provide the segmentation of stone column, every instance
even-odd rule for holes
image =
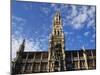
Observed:
[[[91,54],[93,62],[92,68],[93,67],[95,66],[94,56],[93,55],[93,51],[91,49]]]
[[[22,73],[26,72],[25,71],[25,69],[28,57],[29,54],[27,52],[26,60],[25,58],[25,63],[23,67]]]
[[[41,72],[41,66],[42,68],[41,64],[43,56],[43,53],[41,53],[40,63],[40,67],[39,68]]]
[[[83,57],[85,61],[85,68],[88,69],[87,57],[86,52],[87,51],[83,50]]]
[[[71,51],[71,60],[73,64],[73,55]]]
[[[79,52],[77,50],[78,62],[78,69],[80,69],[80,63]]]

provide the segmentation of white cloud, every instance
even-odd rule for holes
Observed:
[[[87,6],[82,6],[78,7],[77,5],[70,5],[71,7],[71,11],[70,15],[66,15],[66,18],[64,18],[65,20],[64,21],[65,23],[63,24],[69,23],[69,27],[70,26],[74,29],[81,29],[83,26],[88,25],[85,27],[90,27],[90,26],[94,27],[95,25],[95,7],[94,6],[90,6],[90,8]],[[87,21],[88,21],[87,24],[83,24]]]
[[[71,32],[65,32],[64,31],[65,35],[69,35],[67,36],[72,35],[75,33]]]
[[[94,30],[95,26],[95,20],[93,19],[91,19],[87,24],[88,29],[89,27],[93,27]]]
[[[92,40],[90,40],[91,43],[95,43],[94,42],[93,38]]]
[[[84,6],[83,5],[79,11],[76,9],[80,9],[75,5],[71,5],[72,7],[72,12],[70,17],[72,18],[71,26],[75,29],[79,29],[83,27],[84,24],[83,23],[87,20],[87,16],[86,9],[87,7]]]
[[[93,33],[92,38],[95,38],[96,35],[94,34]]]
[[[70,16],[73,17],[75,17],[78,13],[76,5],[71,5],[72,11]]]
[[[17,50],[18,51],[19,46],[22,42],[23,39],[21,34],[23,30],[23,26],[25,23],[25,19],[22,18],[17,16],[12,16],[12,35],[11,33],[12,37],[12,57],[13,59],[16,55]]]
[[[58,9],[57,4],[53,3],[51,3],[51,7],[55,10],[57,10]]]
[[[68,32],[64,32],[65,35],[68,35]]]
[[[16,28],[13,30],[15,30],[13,35],[12,36],[12,57],[13,59],[16,55],[16,50],[17,52],[20,45],[21,44],[23,39],[26,39],[25,50],[26,51],[40,51],[44,49],[41,49],[41,45],[43,48],[43,42],[45,42],[47,40],[48,36],[47,37],[43,36],[43,39],[39,39],[41,40],[37,39],[37,40],[35,39],[25,37],[25,34],[22,35],[21,33],[23,32],[23,26],[26,22],[26,20],[20,17],[14,16],[12,16],[12,26],[15,26],[12,28]],[[87,27],[93,26],[94,28],[95,20],[94,18],[93,18],[95,10],[94,6],[93,8],[92,6],[91,9],[87,10],[87,6],[82,7],[78,13],[76,5],[71,5],[72,9],[72,11],[70,15],[68,17],[68,14],[64,20],[64,24],[69,23],[71,27],[75,29],[79,29],[83,27],[83,23],[88,20],[89,20],[87,25],[89,26]],[[51,11],[47,8],[43,8],[44,13],[47,14]],[[63,6],[59,9],[63,11],[66,9],[67,9],[67,5]],[[51,8],[52,6],[56,11],[57,9],[57,8],[56,4],[51,4]],[[85,31],[84,36],[88,36],[89,34],[89,32],[86,32]],[[73,33],[64,32],[67,34],[72,35]],[[44,23],[43,29],[47,29],[45,27],[45,25]],[[73,38],[71,41],[72,42],[74,42]],[[38,32],[35,32],[36,35]],[[47,31],[49,29],[48,27]],[[93,19],[90,19],[91,18]]]
[[[19,34],[22,33],[24,28],[23,28],[26,23],[26,20],[21,17],[16,16],[12,16],[12,34],[16,35],[16,37],[19,37]]]
[[[41,51],[40,46],[40,42],[38,41],[34,42],[36,41],[32,40],[31,41],[28,39],[26,40],[25,51]]]
[[[26,40],[25,43],[25,50],[23,51],[41,51],[42,49],[40,47],[40,41],[38,40],[34,40],[30,38],[30,39],[25,38],[21,36],[19,38],[15,38],[17,37],[13,35],[12,38],[12,58],[15,58],[16,56],[16,52],[18,51],[19,47],[21,44],[24,38]],[[42,41],[44,41],[43,39]]]
[[[94,6],[91,6],[89,10],[87,10],[87,13],[91,19],[92,18],[94,17],[94,14],[96,10]]]
[[[84,35],[84,36],[88,36],[89,34],[89,32],[85,32]]]
[[[18,39],[13,36],[12,39],[12,59],[15,58],[16,54],[16,53],[18,50],[19,46],[22,42],[23,39],[21,38]]]
[[[85,14],[79,14],[78,16],[73,19],[71,23],[72,25],[75,29],[79,29],[79,28],[83,27],[83,26],[82,22],[83,23],[86,21],[87,17],[87,15]]]
[[[24,38],[26,40],[25,47],[25,51],[41,51],[42,49],[40,47],[40,40],[38,39],[27,38],[26,34],[21,33],[24,31],[24,25],[26,24],[26,20],[20,17],[14,16],[12,16],[12,61],[16,56],[16,52],[18,51],[19,47],[21,44]],[[42,40],[43,42],[46,40]],[[34,33],[39,33],[37,32],[36,32]]]
[[[55,7],[57,5],[55,3],[51,3],[51,7]]]
[[[64,11],[65,14],[65,10],[69,7],[68,6],[67,4],[61,4],[51,3],[51,8],[55,10],[54,11],[60,10],[63,14]]]
[[[32,8],[32,4],[27,4],[29,5],[23,5],[24,9],[27,10],[32,10],[33,6]]]
[[[73,5],[61,4],[58,8],[58,5],[54,3],[52,3],[51,5],[51,9],[52,7],[55,11],[59,9],[61,12],[62,13],[66,14],[65,15],[64,16],[64,22],[63,20],[64,24],[63,22],[64,26],[65,26],[69,24],[69,26],[70,26],[74,29],[80,29],[84,26],[86,25],[86,27],[90,27],[90,26],[94,27],[95,25],[95,17],[94,19],[95,13],[95,6],[91,6],[81,5],[83,6],[79,5],[81,6],[77,5]],[[44,9],[43,7],[44,13],[48,14],[50,11],[46,6]],[[71,13],[67,14],[66,13],[65,10],[69,10],[67,11]],[[83,24],[87,21],[88,21],[87,24]],[[69,8],[70,6],[70,10]]]
[[[44,14],[48,16],[49,12],[50,14],[50,9],[46,7],[44,7],[43,9],[42,7],[42,12],[43,10]]]
[[[14,20],[14,22],[21,22],[19,23],[24,22],[26,22],[24,21],[26,20],[21,17],[16,16],[12,16],[12,24]]]

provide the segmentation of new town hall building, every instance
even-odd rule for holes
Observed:
[[[15,59],[16,60],[12,62],[12,73],[15,74],[25,74],[34,73],[49,72],[66,71],[81,70],[85,70],[96,69],[96,50],[94,49],[87,49],[83,48],[80,50],[65,50],[65,46],[64,44],[65,40],[64,37],[65,39],[64,33],[62,28],[62,24],[60,12],[58,11],[57,11],[54,17],[53,24],[53,28],[52,32],[50,36],[49,45],[48,51],[34,52],[24,52],[25,44],[25,40],[23,40],[22,44],[21,44],[17,53],[17,55]]]

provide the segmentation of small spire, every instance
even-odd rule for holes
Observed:
[[[25,47],[25,38],[19,48],[19,52],[23,52]]]
[[[56,13],[55,17],[56,17],[60,19],[60,10],[57,10]]]
[[[60,11],[58,9],[56,12],[56,16],[60,16]]]
[[[84,52],[85,50],[85,48],[83,44],[82,49]]]
[[[55,15],[54,18],[54,23],[60,22],[59,23],[61,22],[61,17],[60,12],[61,11],[57,10]]]
[[[22,44],[24,45],[25,43],[25,39],[24,39]]]

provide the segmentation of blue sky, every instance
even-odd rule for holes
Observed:
[[[17,51],[19,46],[22,42],[23,39],[26,39],[26,46],[25,51],[43,51],[43,50],[47,51],[48,49],[49,42],[48,40],[50,39],[49,36],[52,31],[52,25],[53,27],[52,21],[53,23],[53,17],[58,9],[59,10],[60,10],[63,26],[63,30],[65,34],[65,50],[74,50],[78,49],[78,50],[82,48],[83,46],[87,49],[95,49],[95,45],[96,39],[95,41],[96,25],[95,19],[96,15],[96,10],[95,6],[87,5],[81,5],[63,4],[47,3],[31,2],[27,2],[13,1],[11,5],[11,9],[12,9],[11,13],[12,25],[12,55],[15,56],[16,52]]]

